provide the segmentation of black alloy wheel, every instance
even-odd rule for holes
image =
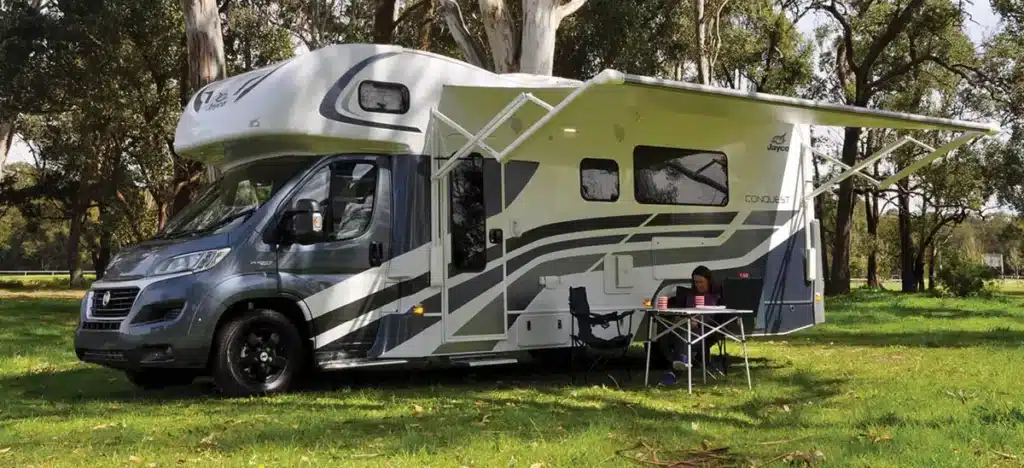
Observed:
[[[223,327],[218,335],[216,352],[213,369],[214,380],[218,388],[227,396],[241,396],[260,395],[287,391],[297,379],[304,364],[305,354],[300,335],[289,319],[281,313],[263,308],[232,319]]]

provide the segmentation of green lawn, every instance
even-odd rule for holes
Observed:
[[[205,382],[183,389],[149,393],[134,390],[120,374],[76,362],[71,346],[78,305],[72,291],[56,298],[40,293],[0,292],[0,466],[419,466],[537,467],[645,466],[624,457],[678,461],[705,442],[712,448],[729,447],[724,457],[739,457],[738,466],[786,466],[786,458],[815,457],[828,466],[1024,466],[1024,370],[1024,297],[1014,288],[991,300],[956,300],[862,292],[827,304],[829,324],[791,336],[759,340],[750,347],[755,390],[749,392],[738,366],[726,380],[697,386],[694,396],[677,387],[641,389],[642,369],[620,388],[599,374],[573,385],[556,370],[535,371],[524,365],[475,371],[367,372],[333,375],[304,392],[264,399],[224,400],[213,395]]]

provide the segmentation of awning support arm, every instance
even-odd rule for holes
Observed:
[[[880,189],[885,189],[897,181],[915,172],[926,165],[956,148],[982,135],[980,132],[969,132],[937,149],[923,143],[911,137],[906,136],[886,146],[872,155],[851,167],[837,159],[810,148],[812,152],[838,165],[844,169],[839,175],[823,183],[804,199],[812,199],[829,190],[847,178],[857,175],[866,179]],[[907,143],[912,143],[929,151],[929,154],[892,176],[880,182],[861,172],[869,166]]]
[[[433,173],[432,179],[437,180],[444,176],[453,169],[456,164],[476,147],[481,148],[500,162],[569,105],[581,94],[594,85],[612,82],[617,80],[621,81],[621,76],[617,72],[605,71],[592,78],[576,88],[558,104],[553,106],[530,93],[522,93],[500,111],[475,135],[470,132],[436,109],[432,109],[431,116],[442,122],[466,137],[468,141],[453,155]],[[482,142],[514,115],[526,102],[532,102],[547,111],[541,118],[529,127],[505,148],[499,152]],[[433,156],[438,157],[443,156],[438,154]]]

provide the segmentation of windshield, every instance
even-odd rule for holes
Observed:
[[[307,156],[289,156],[272,158],[258,161],[229,170],[218,180],[206,188],[198,199],[167,223],[164,230],[155,238],[168,238],[211,233],[216,232],[243,220],[253,213],[293,177],[316,162],[319,158]]]

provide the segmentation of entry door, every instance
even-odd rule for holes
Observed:
[[[448,230],[444,246],[444,318],[445,342],[501,340],[506,338],[507,311],[504,256],[505,217],[502,208],[503,166],[492,159],[473,153],[455,166],[443,180],[440,212],[443,225]]]

